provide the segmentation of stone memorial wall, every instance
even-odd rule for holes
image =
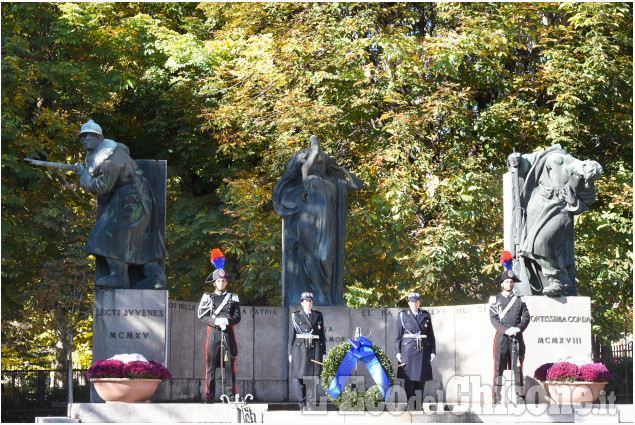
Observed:
[[[491,386],[493,378],[493,340],[495,331],[490,322],[487,303],[460,306],[422,307],[431,313],[436,340],[437,356],[432,362],[434,381],[427,385],[425,393],[446,402],[469,401],[491,402]],[[236,364],[238,392],[242,394],[251,393],[257,400],[275,402],[295,400],[295,392],[288,379],[287,340],[290,326],[289,313],[300,308],[250,307],[242,306],[241,311],[241,323],[235,327],[239,352]],[[532,320],[524,336],[527,347],[527,353],[523,369],[524,375],[530,379],[537,366],[569,356],[591,358],[590,298],[586,297],[570,297],[550,298],[542,296],[525,297]],[[162,396],[167,400],[199,400],[203,398],[205,369],[204,350],[206,327],[196,317],[197,303],[169,301],[169,342],[168,367],[175,377],[166,383]],[[383,350],[396,363],[394,355],[394,337],[398,308],[352,309],[345,307],[314,307],[324,314],[327,350],[354,337],[356,328],[361,327],[362,334]],[[357,373],[365,378],[367,383],[372,381],[361,363]]]
[[[243,394],[249,393],[260,398],[269,397],[273,400],[285,400],[287,396],[287,369],[288,359],[286,347],[287,343],[287,334],[282,330],[286,330],[289,320],[285,308],[263,307],[243,307],[243,321],[245,315],[251,315],[254,324],[252,337],[254,342],[251,352],[252,361],[244,366],[248,367],[253,365],[253,383],[245,383],[243,387]],[[236,333],[239,342],[242,334]],[[240,377],[240,373],[237,369],[237,376]]]

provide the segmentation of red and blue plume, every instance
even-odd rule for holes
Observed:
[[[220,250],[215,248],[212,251],[210,260],[214,266],[218,269],[224,269],[225,259],[224,255],[223,254]]]
[[[502,255],[501,256],[501,263],[504,266],[505,270],[512,270],[513,257],[510,251],[503,251]]]

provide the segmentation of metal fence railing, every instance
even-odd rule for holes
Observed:
[[[17,369],[15,370],[2,370],[1,393],[2,400],[1,415],[2,422],[34,422],[36,416],[66,416],[68,396],[67,383],[67,369]],[[74,369],[72,374],[73,378],[73,399],[74,403],[89,402],[90,394],[90,385],[85,375],[86,369]]]
[[[597,346],[595,356],[595,361],[604,363],[611,374],[611,379],[604,389],[609,396],[612,392],[615,396],[615,403],[620,404],[633,404],[633,341],[623,341],[620,343],[613,344],[610,346]]]

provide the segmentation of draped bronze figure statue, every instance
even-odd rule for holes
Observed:
[[[348,191],[361,188],[364,184],[349,171],[335,163],[334,159],[326,154],[321,148],[316,136],[312,136],[309,141],[310,149],[304,149],[294,154],[287,162],[283,175],[274,188],[272,196],[275,210],[283,219],[283,251],[282,255],[283,293],[283,306],[295,305],[303,292],[313,292],[315,305],[343,305],[343,279],[345,234]]]
[[[521,295],[543,294],[549,296],[576,295],[574,257],[574,215],[584,213],[595,199],[596,193],[594,182],[600,177],[603,170],[598,162],[590,160],[577,160],[557,144],[548,149],[530,154],[522,155],[515,153],[509,156],[508,163],[512,176],[514,214],[512,222],[512,232],[514,236],[512,250],[516,263],[514,267],[522,281],[519,285]]]

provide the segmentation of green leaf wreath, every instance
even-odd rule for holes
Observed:
[[[352,390],[350,381],[347,383],[338,397],[334,399],[327,393],[328,399],[334,402],[340,410],[361,411],[377,408],[380,403],[384,402],[379,386],[375,384],[365,391]],[[324,364],[321,376],[323,387],[327,388],[335,376],[339,367],[350,347],[349,342],[345,342],[336,346],[329,350],[324,360]],[[393,364],[385,353],[377,346],[373,344],[371,348],[375,354],[385,372],[391,386],[394,384],[394,377]]]

